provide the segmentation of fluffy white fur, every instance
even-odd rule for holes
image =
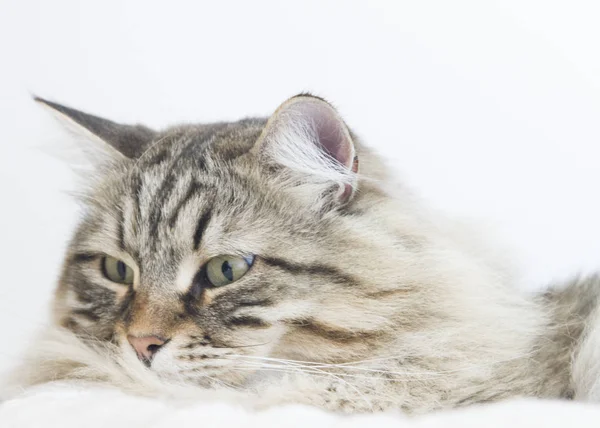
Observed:
[[[291,428],[319,427],[346,428],[373,426],[380,428],[482,428],[529,428],[537,426],[549,428],[575,426],[579,428],[597,427],[600,416],[600,407],[559,401],[518,400],[482,406],[474,406],[467,409],[443,412],[411,419],[394,412],[370,415],[337,415],[314,408],[298,405],[279,407],[260,412],[252,412],[238,405],[225,403],[198,402],[194,403],[177,403],[172,401],[131,396],[115,389],[91,385],[58,383],[35,388],[12,400],[4,403],[0,409],[0,419],[2,426],[14,428],[48,427],[77,428],[84,426],[88,428],[120,427],[135,428],[180,428],[206,426],[213,428],[242,426],[279,428],[283,426]]]

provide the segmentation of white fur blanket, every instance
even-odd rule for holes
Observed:
[[[215,401],[184,405],[163,400],[130,396],[113,389],[98,387],[83,387],[66,384],[56,384],[35,388],[14,399],[4,402],[0,407],[0,426],[9,428],[32,427],[91,428],[98,427],[165,428],[206,427],[212,428],[241,426],[266,428],[271,427],[359,427],[374,426],[378,428],[393,427],[508,427],[513,428],[537,426],[542,427],[597,427],[600,422],[600,406],[583,403],[526,399],[473,407],[412,418],[395,413],[368,415],[337,415],[301,405],[280,407],[257,412],[250,411],[239,405]]]

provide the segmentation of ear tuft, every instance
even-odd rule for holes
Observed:
[[[346,125],[335,109],[326,101],[317,97],[302,94],[288,100],[279,107],[269,120],[262,134],[253,150],[265,161],[283,166],[303,184],[314,184],[314,192],[323,192],[323,187],[331,188],[334,184],[338,189],[335,193],[335,200],[338,204],[347,202],[352,196],[356,187],[356,174],[358,170],[358,160],[352,138]]]

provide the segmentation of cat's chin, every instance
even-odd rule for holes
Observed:
[[[227,370],[216,373],[213,371],[205,370],[199,368],[195,370],[184,369],[178,372],[172,371],[167,371],[156,372],[158,378],[167,383],[180,386],[207,389],[236,389],[250,385],[246,377]]]

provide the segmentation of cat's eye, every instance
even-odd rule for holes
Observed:
[[[105,256],[102,260],[102,271],[106,278],[114,282],[124,284],[132,284],[134,277],[134,273],[131,267],[130,267],[121,260],[109,256]]]
[[[232,255],[225,255],[215,257],[206,263],[206,277],[211,284],[215,287],[218,287],[230,284],[240,279],[250,268],[254,262],[254,256],[250,256],[244,257]]]

